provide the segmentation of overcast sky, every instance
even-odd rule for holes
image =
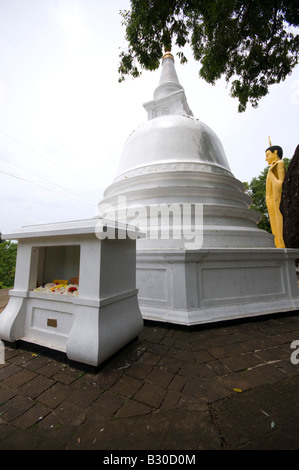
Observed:
[[[118,84],[119,51],[126,46],[119,10],[129,9],[130,0],[4,0],[0,0],[0,186],[1,190],[0,209],[0,231],[5,234],[20,226],[93,217],[104,190],[113,181],[125,141],[132,131],[148,119],[142,104],[152,99],[160,77],[160,71],[144,73],[141,78]],[[199,64],[193,61],[190,53],[190,61],[182,67],[176,59],[176,70],[194,115],[213,129],[221,140],[233,174],[237,179],[248,182],[266,167],[265,152],[270,134],[273,143],[283,147],[285,157],[291,158],[299,141],[298,129],[299,113],[299,68],[283,83],[272,87],[256,110],[249,105],[246,113],[238,114],[238,102],[229,96],[229,88],[222,81],[213,87],[198,78]]]

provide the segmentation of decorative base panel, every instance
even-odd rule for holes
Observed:
[[[299,257],[299,250],[281,250],[271,249],[213,249],[193,251],[139,251],[137,255],[137,286],[139,290],[139,303],[142,315],[144,319],[184,325],[193,325],[284,312],[299,310],[299,298],[295,262]]]

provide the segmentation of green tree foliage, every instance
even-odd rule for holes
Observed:
[[[154,70],[158,68],[165,49],[176,45],[181,63],[188,61],[181,48],[187,45],[191,47],[195,60],[201,63],[199,75],[212,85],[223,76],[231,86],[231,96],[239,100],[239,111],[244,112],[249,101],[255,108],[258,104],[259,100],[267,94],[270,85],[281,82],[291,73],[299,59],[299,37],[298,33],[299,19],[298,0],[131,0],[131,11],[121,11],[128,49],[120,53],[119,82],[129,75],[139,77],[141,69]]]
[[[261,173],[258,177],[253,178],[250,183],[244,183],[246,190],[247,194],[252,198],[252,202],[251,209],[255,210],[261,214],[261,219],[258,225],[259,228],[267,231],[272,234],[270,225],[268,212],[266,204],[266,180],[269,168],[268,165]],[[284,158],[285,168],[287,172],[290,161],[288,158]]]
[[[0,289],[5,288],[9,288],[13,286],[14,282],[16,261],[17,248],[17,244],[9,241],[3,241],[0,245]]]

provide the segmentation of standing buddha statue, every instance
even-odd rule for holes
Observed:
[[[279,146],[270,146],[266,151],[266,160],[270,167],[267,175],[266,184],[266,205],[267,205],[270,222],[272,232],[275,238],[275,246],[278,248],[285,248],[285,245],[283,237],[283,218],[280,210],[280,206],[282,191],[282,187],[285,176],[285,170],[284,161],[282,160],[283,152],[282,148]]]

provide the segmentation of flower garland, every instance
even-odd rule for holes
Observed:
[[[43,286],[37,288],[32,291],[34,292],[38,292],[48,294],[52,294],[71,295],[78,295],[79,293],[78,285],[73,285],[71,284],[69,285],[65,283],[58,283],[52,282],[54,283],[48,283]]]

